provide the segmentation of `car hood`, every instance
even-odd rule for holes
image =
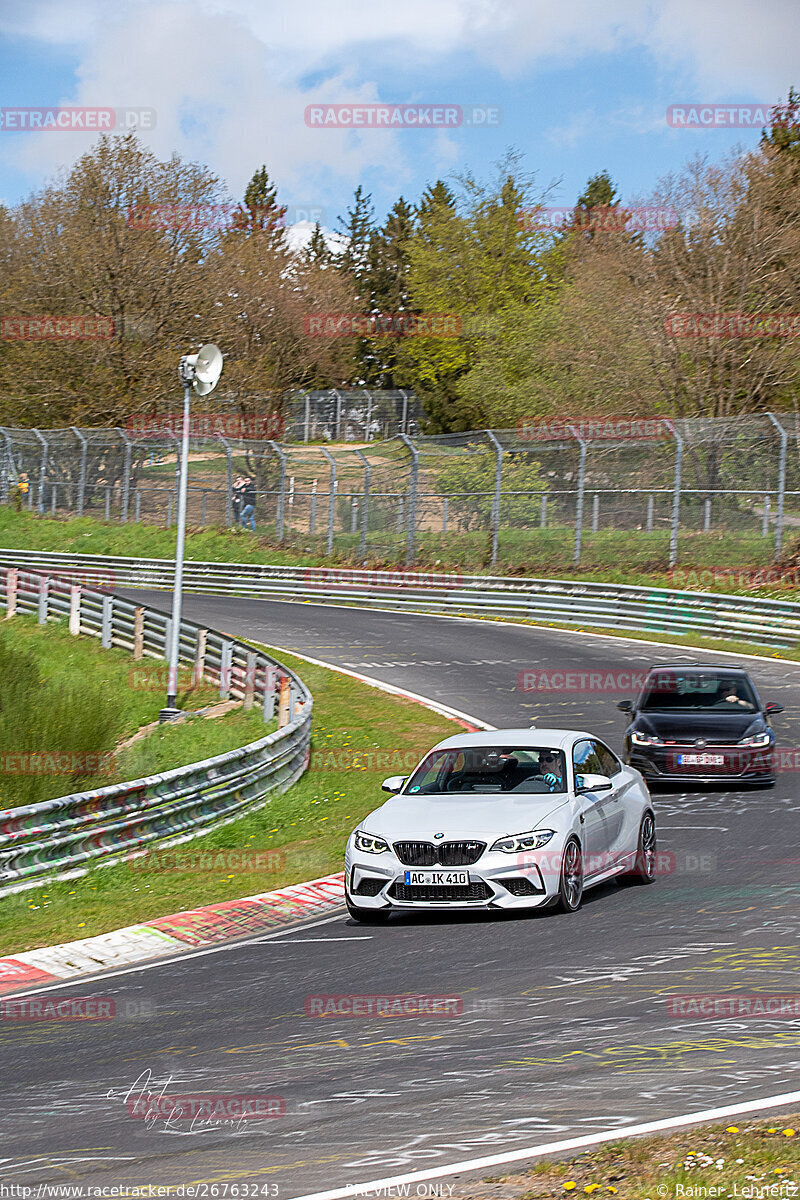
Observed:
[[[712,741],[719,739],[726,742],[736,742],[748,733],[757,733],[766,727],[762,716],[757,713],[677,713],[639,712],[633,724],[633,728],[642,732],[653,734],[663,739],[680,741],[693,742],[697,739]]]
[[[541,828],[559,808],[568,809],[569,797],[567,793],[551,795],[482,795],[474,793],[442,796],[396,796],[368,815],[360,824],[361,828],[391,840],[432,840],[435,833],[445,833],[445,840],[476,838],[489,841],[507,834],[514,834]]]

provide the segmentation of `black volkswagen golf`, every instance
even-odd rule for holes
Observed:
[[[637,699],[620,701],[618,708],[631,716],[624,738],[626,762],[641,771],[648,783],[663,782],[739,780],[743,783],[766,785],[774,783],[774,735],[768,717],[784,710],[782,704],[762,703],[746,671],[736,667],[680,664],[652,668]]]

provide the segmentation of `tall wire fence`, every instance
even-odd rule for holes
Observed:
[[[787,536],[800,531],[800,421],[794,413],[722,420],[698,419],[653,422],[651,431],[623,437],[601,425],[535,426],[435,436],[397,430],[393,436],[371,440],[364,429],[345,440],[312,439],[296,441],[200,435],[190,438],[187,522],[196,528],[237,526],[234,488],[240,476],[253,479],[257,532],[283,545],[359,563],[415,563],[536,569],[538,563],[674,565],[680,561],[767,563],[780,556]],[[44,515],[91,516],[114,523],[144,522],[169,527],[175,523],[179,441],[174,433],[134,436],[122,428],[41,430],[0,428],[0,501]]]

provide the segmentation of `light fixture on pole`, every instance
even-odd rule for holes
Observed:
[[[160,711],[160,722],[175,720],[180,714],[177,704],[177,690],[181,616],[182,612],[182,589],[186,521],[190,409],[190,400],[192,393],[202,396],[208,395],[215,387],[219,379],[223,364],[222,354],[215,345],[210,343],[203,346],[197,354],[182,357],[179,364],[179,377],[184,389],[183,419],[181,445],[181,465],[178,504],[177,539],[171,627],[170,634],[168,688],[166,707]]]

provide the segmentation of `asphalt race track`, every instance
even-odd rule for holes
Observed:
[[[674,869],[646,888],[613,884],[589,893],[578,915],[402,917],[383,927],[362,927],[342,918],[88,984],[59,985],[51,995],[101,995],[153,1004],[153,1016],[87,1024],[0,1025],[3,1071],[0,1183],[125,1184],[251,1183],[287,1198],[566,1137],[786,1092],[798,1086],[800,1024],[785,1018],[710,1019],[669,1015],[667,997],[678,994],[800,993],[800,777],[786,772],[772,790],[658,794],[659,849],[674,853]],[[548,698],[517,691],[517,675],[527,667],[638,670],[654,662],[723,661],[725,657],[555,631],[321,606],[189,596],[184,607],[188,618],[353,669],[428,696],[499,726],[530,723],[592,729],[619,749],[624,719],[614,704],[629,692],[559,694]],[[138,1078],[151,1091],[268,1094],[286,1098],[286,1116],[234,1127],[147,1126],[128,1115],[124,1099]],[[304,1015],[305,997],[319,993],[418,993],[463,997],[464,1015],[450,1018],[316,1019]],[[753,660],[748,665],[763,698],[787,705],[774,722],[781,746],[800,747],[800,666]],[[129,593],[165,609],[166,593]]]

